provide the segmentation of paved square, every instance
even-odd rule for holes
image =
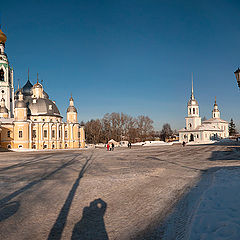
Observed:
[[[141,147],[130,149],[122,148],[112,152],[107,152],[103,149],[98,149],[62,151],[8,153],[0,152],[0,239],[131,239],[137,239],[163,220],[170,212],[173,207],[186,191],[193,186],[207,169],[218,166],[240,166],[240,152],[237,146],[224,146],[212,145],[190,146],[183,147],[178,145],[171,146],[151,147]]]

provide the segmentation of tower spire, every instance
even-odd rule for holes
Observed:
[[[29,67],[28,69],[28,82],[29,80]]]
[[[39,83],[38,78],[38,72],[37,75],[37,83]]]
[[[194,96],[193,85],[193,72],[192,74],[192,86],[191,95],[191,99],[194,100]]]

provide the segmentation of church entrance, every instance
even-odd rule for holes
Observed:
[[[194,137],[192,133],[190,136],[190,141],[194,141]]]

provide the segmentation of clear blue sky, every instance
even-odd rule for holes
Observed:
[[[8,37],[6,48],[9,59],[15,70],[15,86],[19,78],[22,86],[27,81],[27,70],[29,66],[31,82],[35,82],[37,71],[44,82],[44,87],[52,99],[56,101],[61,113],[65,115],[69,97],[72,92],[79,114],[79,120],[88,120],[92,118],[99,118],[108,112],[123,112],[135,116],[144,114],[150,116],[154,120],[156,129],[160,129],[165,122],[169,122],[173,128],[179,129],[185,126],[186,106],[191,90],[191,72],[194,72],[195,95],[200,105],[200,114],[210,119],[215,95],[221,111],[223,119],[229,120],[232,116],[240,128],[240,94],[233,72],[240,64],[240,2],[226,0],[211,1],[133,0],[100,0],[36,1],[13,1],[1,1],[2,28]]]

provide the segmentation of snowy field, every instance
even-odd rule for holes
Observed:
[[[158,235],[162,239],[171,239],[210,240],[240,240],[240,191],[239,193],[240,185],[240,167],[228,167],[226,168],[217,168],[211,169],[205,174],[203,176],[199,183],[179,202],[174,212],[168,218],[163,225],[160,226],[155,233],[154,240]]]

